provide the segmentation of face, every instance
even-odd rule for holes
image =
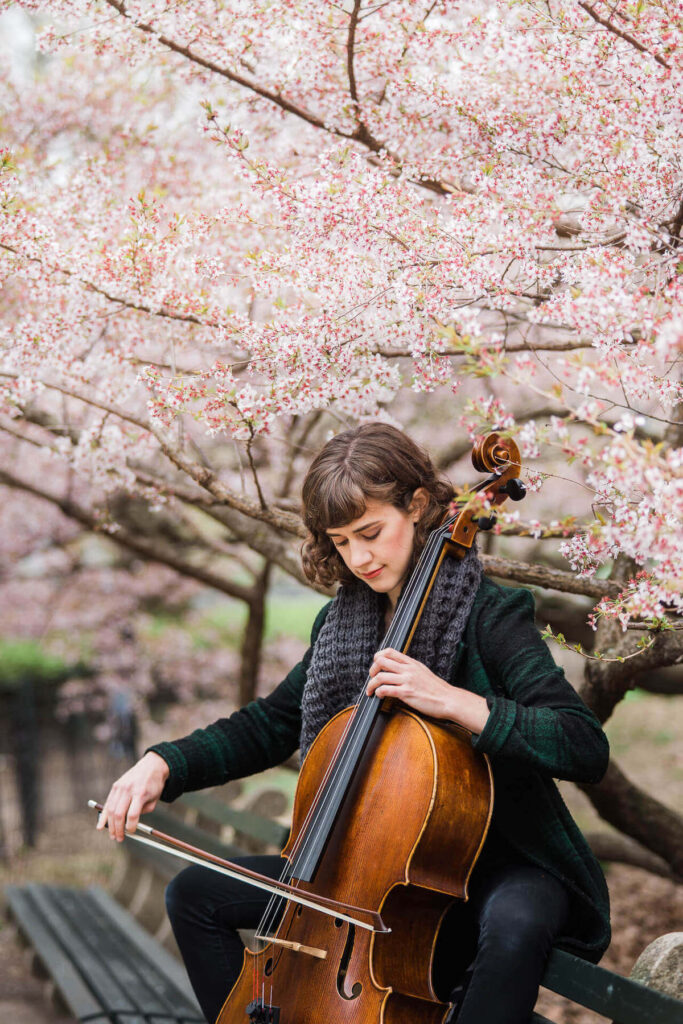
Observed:
[[[326,531],[349,570],[379,593],[387,593],[392,607],[396,604],[401,588],[406,576],[413,549],[415,524],[426,501],[420,492],[416,490],[411,507],[407,512],[397,508],[389,503],[368,499],[364,514],[342,527],[331,528]]]

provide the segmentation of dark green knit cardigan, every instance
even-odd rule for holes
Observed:
[[[528,590],[502,587],[484,578],[478,591],[455,662],[451,682],[485,697],[491,712],[482,733],[472,738],[474,748],[490,757],[494,776],[494,820],[497,836],[524,858],[560,878],[572,894],[569,926],[557,944],[588,959],[598,961],[610,941],[609,900],[603,872],[561,798],[552,777],[587,783],[598,783],[607,768],[609,745],[597,718],[584,705],[553,660],[534,623],[534,599]],[[172,801],[183,792],[221,784],[275,766],[291,756],[298,747],[301,724],[300,702],[313,647],[268,697],[258,699],[230,716],[177,741],[152,747],[171,767],[161,800]],[[330,605],[318,612],[310,639],[313,646]]]

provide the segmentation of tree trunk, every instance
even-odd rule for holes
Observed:
[[[240,652],[241,658],[239,684],[239,704],[243,706],[253,700],[256,694],[262,654],[262,646],[265,620],[266,602],[272,566],[271,561],[266,561],[254,584],[248,606],[248,616],[243,635]]]

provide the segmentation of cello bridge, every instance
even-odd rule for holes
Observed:
[[[274,937],[268,937],[256,934],[255,939],[269,943],[276,944],[296,952],[301,952],[320,959],[326,959],[328,954],[326,950],[296,942],[281,939]]]

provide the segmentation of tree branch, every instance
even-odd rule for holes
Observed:
[[[640,52],[648,54],[650,56],[663,67],[670,70],[670,65],[660,56],[652,52],[632,36],[628,33],[616,27],[611,21],[600,16],[591,5],[583,0],[579,0],[579,6],[585,10],[595,21],[607,29],[608,31],[626,41]]]
[[[354,61],[355,53],[355,36],[362,0],[354,0],[353,8],[349,17],[349,24],[347,38],[347,69],[349,84],[349,91],[356,108],[356,115],[357,123],[360,124],[357,87],[355,75]]]
[[[261,523],[256,523],[245,515],[232,509],[211,496],[186,488],[149,473],[150,472],[135,472],[143,483],[154,486],[186,503],[194,505],[227,529],[237,542],[243,543],[268,561],[275,563],[284,571],[303,585],[329,596],[333,596],[333,589],[313,585],[304,576],[298,555],[290,542],[283,539],[281,535]]]
[[[152,36],[173,52],[198,65],[250,91],[275,105],[285,112],[292,114],[314,127],[341,138],[357,142],[373,153],[385,152],[395,161],[397,174],[400,170],[403,162],[381,142],[375,139],[364,124],[358,120],[356,129],[352,132],[348,132],[327,123],[309,111],[285,98],[282,94],[274,92],[245,77],[218,65],[214,62],[197,54],[189,46],[183,46],[159,32],[150,24],[134,20],[128,12],[125,4],[119,0],[104,0],[107,4],[128,20],[139,31]],[[441,195],[447,195],[455,191],[454,187],[433,179],[418,177],[410,180],[415,184]]]
[[[607,596],[616,596],[622,590],[621,585],[613,581],[579,577],[570,572],[555,569],[539,564],[530,564],[483,554],[480,558],[487,575],[542,587],[548,589],[600,598]]]
[[[553,342],[531,342],[524,340],[507,343],[502,350],[502,355],[524,351],[537,352],[541,351],[548,352],[561,352],[592,348],[592,343],[576,339],[569,339],[565,341]],[[401,348],[388,349],[381,347],[371,349],[372,354],[380,355],[389,358],[414,358],[414,354],[411,349]],[[459,351],[450,347],[444,347],[437,349],[430,350],[434,355],[461,357],[465,357],[471,354],[465,351]]]
[[[683,664],[683,636],[679,630],[664,630],[655,637],[654,643],[635,658],[623,662],[589,661],[586,666],[584,681],[578,689],[579,694],[603,723],[610,717],[615,707],[623,698],[626,692],[636,686],[639,675],[665,667]],[[616,654],[623,656],[634,651],[634,645],[630,641],[627,648],[621,628],[615,625],[618,630],[617,642],[612,646],[604,647],[606,638],[596,636],[596,645],[603,655],[610,656]]]
[[[622,834],[599,832],[585,832],[584,836],[596,857],[601,860],[626,864],[638,867],[664,878],[674,880],[674,875],[671,869],[664,859],[648,850],[639,843]]]
[[[217,328],[223,326],[217,321],[210,321],[202,320],[194,315],[175,313],[160,309],[156,310],[142,303],[136,303],[110,293],[87,279],[82,278],[71,270],[50,263],[38,257],[27,255],[16,248],[0,241],[0,248],[28,262],[33,262],[45,267],[54,273],[58,273],[75,280],[87,290],[96,293],[112,303],[131,310],[163,318],[204,327]]]
[[[681,234],[683,230],[683,199],[680,204],[672,222],[670,232],[671,236],[674,240],[674,244],[677,248],[681,242]]]
[[[349,83],[349,90],[354,106],[354,113],[356,124],[355,138],[374,152],[378,152],[385,147],[374,137],[362,119],[355,72],[355,35],[361,9],[362,0],[354,0],[353,8],[349,16],[349,25],[347,37],[347,71]]]
[[[154,561],[168,566],[181,574],[209,586],[230,596],[248,603],[251,598],[251,588],[239,585],[215,573],[197,566],[186,560],[181,558],[166,546],[132,534],[122,528],[110,533],[104,530],[102,523],[95,515],[71,499],[62,498],[17,477],[5,470],[0,470],[0,484],[20,490],[49,502],[60,509],[62,513],[92,531],[105,534],[109,539],[149,561]]]
[[[269,507],[262,509],[258,503],[251,502],[239,496],[227,488],[210,468],[194,462],[184,455],[180,448],[169,441],[159,429],[111,403],[104,402],[82,393],[76,389],[34,378],[40,384],[45,388],[57,391],[93,407],[106,412],[134,425],[144,432],[152,434],[157,440],[162,451],[172,463],[221,502],[248,516],[268,524],[276,529],[301,537],[306,536],[300,517],[283,512],[275,512]],[[0,378],[19,379],[19,374],[0,370]]]
[[[678,881],[683,881],[683,820],[680,816],[630,781],[611,759],[606,775],[598,785],[584,785],[580,786],[603,819],[664,860]]]
[[[183,46],[158,32],[151,24],[137,21],[128,13],[125,3],[118,0],[104,0],[107,4],[130,22],[136,29],[155,38],[171,51],[204,68],[256,94],[287,112],[293,114],[313,126],[350,140],[355,137],[353,133],[346,133],[327,125],[318,117],[284,98],[281,94],[272,92],[253,81],[226,68],[222,67],[192,51],[189,46]]]

